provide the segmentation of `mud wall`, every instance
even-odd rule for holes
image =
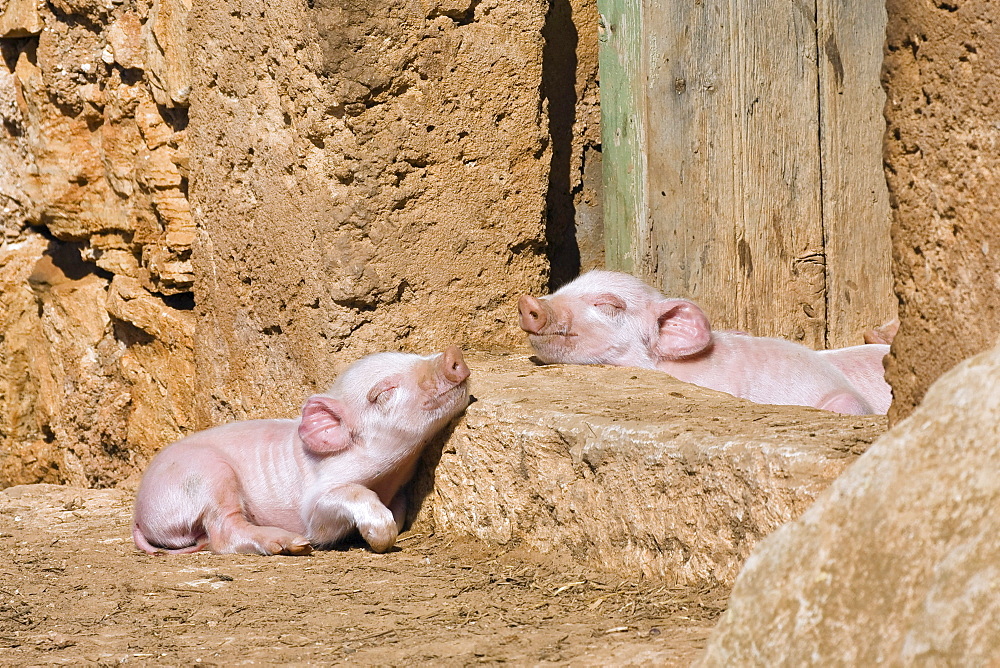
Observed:
[[[304,388],[328,384],[342,362],[380,347],[433,351],[453,341],[478,348],[516,343],[510,315],[519,292],[541,289],[545,275],[545,198],[551,145],[540,87],[546,1],[538,0],[513,7],[466,2],[420,3],[392,0],[357,5],[329,0],[269,2],[199,3],[192,14],[193,63],[197,63],[192,99],[192,202],[201,223],[195,256],[198,333],[198,405],[202,423],[291,411],[300,405]]]
[[[520,292],[544,290],[551,254],[559,281],[576,275],[574,182],[583,170],[582,143],[598,132],[594,94],[596,58],[576,59],[580,30],[597,38],[594,17],[577,29],[570,3],[541,0],[525,3],[388,0],[361,5],[335,0],[196,4],[191,23],[195,76],[191,107],[192,203],[200,224],[195,253],[199,424],[295,410],[304,390],[328,383],[342,362],[383,347],[432,352],[452,342],[483,350],[521,345],[523,337],[514,325],[515,302]],[[577,124],[577,106],[588,105]]]
[[[883,78],[887,93],[885,159],[893,218],[893,269],[901,326],[887,363],[887,376],[895,393],[889,419],[894,423],[911,412],[934,380],[964,358],[992,347],[997,339],[997,323],[1000,316],[1000,184],[1000,112],[997,105],[1000,92],[1000,36],[995,29],[1000,20],[1000,6],[987,0],[971,0],[960,3],[914,3],[901,0],[889,0],[886,57]]]
[[[0,12],[0,114],[6,131],[0,157],[0,485],[41,481],[103,486],[132,476],[159,447],[190,431],[225,419],[291,413],[308,392],[327,384],[343,363],[375,349],[433,350],[453,341],[478,349],[519,345],[512,307],[518,293],[569,279],[582,266],[599,265],[599,137],[596,77],[596,3],[591,0],[512,2],[508,0],[418,0],[213,3],[176,0],[54,0],[48,3],[10,2]]]

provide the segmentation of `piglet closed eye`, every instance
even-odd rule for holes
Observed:
[[[137,547],[149,553],[186,553],[206,548],[219,553],[307,554],[315,547],[332,546],[356,529],[375,552],[382,552],[392,547],[403,522],[407,505],[403,487],[409,481],[425,444],[467,406],[469,370],[459,349],[453,346],[438,355],[426,357],[400,353],[381,353],[360,359],[339,376],[330,391],[307,398],[299,418],[235,422],[193,434],[163,449],[151,462],[142,479],[135,503],[133,535]]]
[[[819,353],[799,344],[781,339],[751,336],[739,331],[713,331],[706,313],[695,303],[685,299],[668,299],[636,277],[617,272],[591,271],[545,297],[522,296],[518,302],[519,321],[539,359],[552,363],[605,364],[662,370],[682,380],[761,403],[811,406],[842,413],[861,414],[886,411],[892,394],[882,376],[880,346],[869,346],[864,350],[824,351]]]

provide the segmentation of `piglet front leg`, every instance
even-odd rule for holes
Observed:
[[[358,484],[342,484],[326,491],[317,498],[308,510],[304,519],[308,528],[307,534],[314,545],[327,545],[335,543],[355,527],[374,552],[384,552],[393,546],[399,531],[399,526],[392,510],[385,506],[374,491]]]

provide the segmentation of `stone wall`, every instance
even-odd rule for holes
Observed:
[[[195,227],[187,202],[186,78],[167,63],[186,62],[173,51],[183,40],[183,23],[162,3],[8,2],[0,18],[0,114],[6,133],[0,145],[0,370],[0,485],[43,480],[105,486],[130,475],[150,453],[190,428],[193,326],[190,293],[194,278],[189,258]]]
[[[596,79],[596,3],[493,0],[384,0],[363,6],[333,0],[196,4],[183,0],[8,2],[0,12],[0,116],[6,129],[0,160],[0,485],[44,481],[106,486],[134,474],[159,447],[196,428],[232,418],[290,413],[308,392],[329,383],[342,363],[376,349],[433,350],[452,342],[479,348],[522,345],[513,315],[516,297],[600,263],[599,208],[593,185],[600,152]]]
[[[971,0],[960,3],[914,3],[903,0],[889,0],[884,84],[887,91],[885,160],[893,217],[893,269],[901,326],[888,360],[887,376],[895,392],[889,420],[896,422],[915,408],[932,382],[959,361],[994,345],[1000,308],[1000,179],[1000,113],[996,104],[1000,90],[1000,37],[995,28],[1000,20],[1000,6],[987,0]]]

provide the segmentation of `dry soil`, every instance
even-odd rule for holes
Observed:
[[[176,556],[149,556],[134,550],[130,534],[131,494],[117,489],[96,490],[50,485],[26,485],[0,492],[0,665],[110,665],[115,664],[194,665],[357,663],[363,665],[571,664],[576,665],[638,664],[687,665],[700,652],[729,592],[667,587],[662,582],[623,578],[526,553],[496,553],[475,542],[411,532],[403,534],[396,549],[380,556],[356,545],[303,557],[196,554]]]

